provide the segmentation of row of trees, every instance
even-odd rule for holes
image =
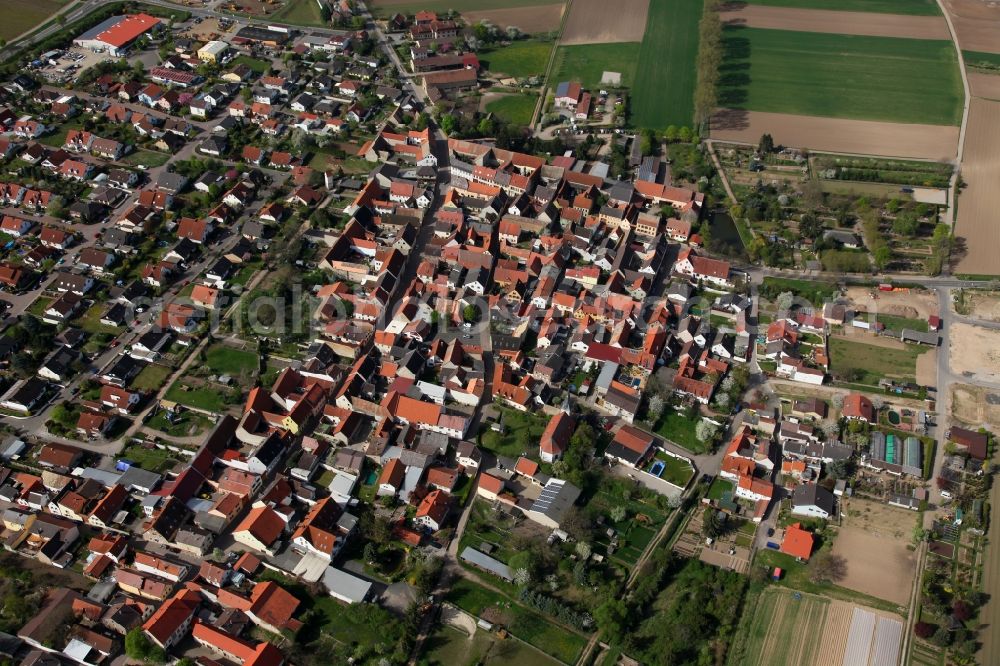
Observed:
[[[708,122],[717,104],[717,84],[723,56],[722,39],[722,23],[718,12],[719,4],[718,0],[708,0],[705,4],[703,15],[699,24],[699,50],[697,62],[697,82],[695,92],[695,116],[697,124],[702,125]]]

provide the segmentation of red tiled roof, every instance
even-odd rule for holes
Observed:
[[[806,560],[810,558],[814,543],[813,536],[811,533],[801,528],[800,523],[795,523],[790,525],[786,528],[785,535],[780,547],[781,552]]]

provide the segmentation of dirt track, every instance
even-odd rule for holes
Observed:
[[[1000,180],[1000,103],[973,97],[970,106],[961,176],[968,186],[962,191],[958,201],[958,214],[955,232],[956,242],[953,259],[957,258],[955,272],[974,274],[1000,274],[1000,262],[996,261],[1000,253],[1000,226],[996,222],[996,215],[1000,207],[1000,188],[996,187]]]
[[[965,50],[993,53],[1000,53],[1000,5],[979,0],[945,0],[944,3],[952,19],[961,48]],[[989,4],[995,4],[991,8]]]
[[[748,27],[837,34],[947,40],[951,37],[944,17],[882,14],[866,12],[849,12],[781,7],[751,4],[729,5],[720,15],[723,22]]]
[[[711,138],[719,140],[757,144],[762,134],[770,133],[777,144],[813,150],[935,160],[952,160],[957,153],[959,127],[909,124],[817,117],[775,113],[722,109],[717,112],[712,122]]]
[[[614,2],[606,0],[574,0],[560,42],[564,45],[601,43],[634,42],[642,40],[646,25],[649,0],[618,0]]]
[[[462,12],[462,16],[470,25],[486,19],[494,25],[503,28],[514,26],[527,33],[534,34],[549,32],[558,30],[561,23],[564,4],[542,4],[535,6],[518,7],[503,9],[471,11]]]

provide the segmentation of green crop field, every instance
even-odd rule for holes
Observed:
[[[622,87],[629,87],[633,86],[640,45],[637,41],[613,43],[560,46],[556,55],[551,82],[553,86],[560,81],[574,80],[580,82],[583,87],[592,90],[600,89],[603,71],[612,71],[622,73]]]
[[[984,69],[993,71],[1000,70],[1000,54],[963,50],[963,58],[967,67],[972,68]]]
[[[48,19],[65,4],[65,0],[5,0],[2,4],[4,20],[0,24],[0,39],[12,39],[30,30]]]
[[[530,124],[538,98],[533,94],[511,94],[505,95],[487,103],[486,110],[514,124],[525,126]]]
[[[553,44],[553,42],[533,40],[516,41],[508,46],[483,51],[478,54],[484,68],[495,74],[504,74],[517,78],[524,78],[544,75],[546,67]]]
[[[914,380],[916,373],[916,358],[929,350],[925,347],[919,347],[915,345],[905,345],[905,349],[900,349],[871,345],[860,342],[837,337],[830,337],[829,342],[831,361],[831,370],[835,376],[840,377],[848,370],[860,370],[863,376],[859,381],[864,384],[877,385],[879,380],[883,377],[899,380]]]
[[[953,45],[948,41],[869,37],[736,27],[724,29],[724,56],[719,85],[719,106],[757,111],[882,121],[946,125],[959,125],[962,110],[963,92]]]
[[[324,22],[318,5],[315,0],[292,0],[274,13],[272,18],[276,21],[284,22],[296,25],[316,27],[329,27],[329,22]]]
[[[698,48],[698,26],[703,10],[703,0],[675,0],[649,3],[646,28],[638,56],[638,65],[632,92],[631,113],[633,124],[639,127],[663,129],[669,125],[688,126],[692,124],[694,112],[694,93],[696,81],[696,63]]]
[[[748,0],[752,4],[756,4],[783,7],[846,11],[883,13],[913,15],[941,15],[940,9],[934,0]]]
[[[461,13],[465,12],[538,6],[563,3],[543,0],[397,0],[376,0],[369,5],[376,16],[387,16],[395,13],[412,14],[419,11],[433,11],[443,14],[451,10]]]

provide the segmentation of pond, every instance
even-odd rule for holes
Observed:
[[[887,419],[891,425],[899,425],[901,421],[901,417],[899,413],[895,411],[889,411],[887,415]]]

